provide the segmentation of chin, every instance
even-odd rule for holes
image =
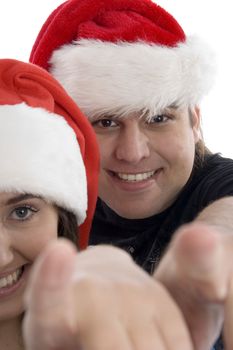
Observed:
[[[145,207],[143,211],[141,209],[139,212],[139,207],[137,206],[131,206],[127,208],[123,208],[125,209],[115,207],[115,208],[110,206],[114,212],[115,212],[120,216],[127,219],[142,219],[150,217],[156,214],[154,211],[149,210],[145,210]]]
[[[4,322],[5,321],[23,316],[24,310],[23,301],[23,297],[21,297],[14,301],[13,300],[8,302],[6,302],[2,305],[0,305],[0,322]]]

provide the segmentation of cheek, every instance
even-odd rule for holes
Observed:
[[[99,146],[100,156],[100,160],[102,167],[104,167],[104,163],[105,165],[111,158],[111,157],[114,147],[112,143],[111,139],[99,137],[97,137],[98,142]]]
[[[30,233],[29,231],[25,236],[24,243],[22,249],[24,251],[24,255],[29,261],[33,262],[36,258],[50,241],[56,239],[58,235],[57,230],[57,220],[53,220],[48,223],[44,223],[39,226],[41,227],[32,228]]]
[[[108,168],[109,165],[112,161],[112,155],[110,147],[103,145],[99,147],[100,153],[100,176],[103,170],[103,169]]]
[[[193,133],[188,134],[180,132],[176,134],[174,133],[168,137],[164,138],[160,143],[160,149],[159,154],[171,165],[184,168],[188,167],[192,167],[195,150],[195,144],[194,140]]]

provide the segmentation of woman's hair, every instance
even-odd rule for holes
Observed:
[[[78,225],[76,217],[74,214],[60,207],[57,207],[58,213],[58,236],[60,237],[64,237],[70,240],[76,244],[77,246],[78,234]]]

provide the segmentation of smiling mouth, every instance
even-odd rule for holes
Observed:
[[[158,170],[151,171],[134,174],[132,173],[121,173],[110,171],[111,176],[117,177],[119,179],[126,182],[139,182],[147,180],[154,176],[157,173],[162,169],[158,169]]]
[[[12,273],[1,278],[0,279],[0,289],[8,288],[12,286],[18,282],[18,281],[21,277],[23,273],[24,269],[23,265],[22,267],[19,268]]]

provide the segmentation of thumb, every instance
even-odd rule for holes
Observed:
[[[175,236],[167,252],[163,258],[158,268],[155,272],[154,277],[164,284],[179,306],[188,324],[195,348],[199,350],[203,349],[210,348],[220,333],[223,321],[223,301],[226,296],[227,290],[227,273],[223,273],[225,259],[223,245],[221,237],[217,232],[203,224],[185,225]]]
[[[31,273],[25,296],[25,306],[26,312],[23,323],[23,334],[27,350],[42,350],[58,349],[63,342],[69,332],[67,332],[67,328],[71,327],[73,321],[72,308],[68,305],[71,301],[68,295],[69,291],[68,286],[73,272],[76,253],[75,247],[69,242],[63,239],[59,239],[49,244],[38,258],[33,267]]]
[[[226,349],[226,350],[230,350],[233,349],[233,335],[232,331],[233,327],[233,275],[232,278],[231,282],[229,286],[229,292],[226,301],[225,306],[225,310],[224,329],[224,342]]]

